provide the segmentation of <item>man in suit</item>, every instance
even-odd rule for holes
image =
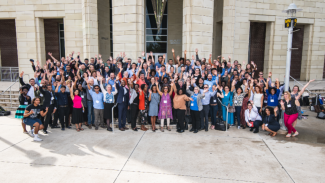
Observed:
[[[118,105],[118,110],[119,126],[119,130],[124,131],[129,129],[130,128],[125,127],[126,121],[126,112],[129,106],[128,107],[129,101],[129,91],[126,87],[125,89],[125,84],[126,84],[124,80],[121,80],[121,84],[119,86],[118,78],[117,76],[116,83],[116,87],[118,91],[117,101]]]
[[[44,95],[44,99],[43,106],[44,108],[48,108],[48,111],[45,117],[44,125],[44,129],[43,130],[44,134],[48,134],[47,133],[48,124],[50,124],[50,127],[53,128],[59,128],[57,127],[52,125],[52,113],[53,115],[56,111],[57,110],[56,105],[56,101],[54,96],[55,96],[54,92],[52,91],[52,87],[51,85],[47,85],[46,89],[48,90],[43,90],[42,85],[41,83],[40,92]]]

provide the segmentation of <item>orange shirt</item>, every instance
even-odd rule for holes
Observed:
[[[145,110],[145,95],[143,91],[141,91],[141,95],[139,92],[139,110]]]
[[[139,79],[136,84],[140,85],[139,86],[139,88],[140,88],[142,84],[146,84],[146,82],[141,80],[142,79]]]

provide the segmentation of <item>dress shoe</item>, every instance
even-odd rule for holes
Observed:
[[[65,128],[72,129],[70,128],[72,127],[68,126]]]
[[[191,132],[195,131],[195,129],[191,128],[190,131]]]
[[[112,128],[107,128],[107,131],[113,131]]]
[[[180,129],[176,129],[178,130],[176,131],[180,133],[181,130]]]
[[[123,128],[119,128],[120,131],[125,131],[125,129]]]
[[[253,133],[259,133],[259,130],[257,129],[255,129]]]
[[[130,129],[126,127],[122,127],[126,130],[128,130]]]
[[[183,130],[180,130],[176,132],[180,133],[183,133],[185,131]]]
[[[205,132],[208,132],[208,129],[205,129]]]
[[[253,131],[254,129],[255,128],[251,128],[250,131]]]
[[[48,133],[47,130],[43,130],[43,133],[46,134]]]
[[[64,129],[66,128],[61,128],[62,131],[66,130]]]
[[[133,128],[132,130],[134,131],[138,131],[137,128]]]
[[[87,126],[89,127],[87,128],[92,129],[92,126],[90,125]]]
[[[54,128],[60,128],[60,127],[56,125],[54,127],[52,124],[51,128],[53,129]]]
[[[96,125],[92,124],[93,127],[96,127],[94,126]]]
[[[95,130],[98,130],[98,127],[95,127]]]
[[[198,130],[196,129],[195,128],[194,133],[198,133]]]
[[[197,131],[205,130],[204,129],[204,128],[202,128]]]

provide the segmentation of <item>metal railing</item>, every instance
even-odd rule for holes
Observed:
[[[114,122],[114,109],[118,104],[117,102],[112,108],[112,123],[111,121],[112,125],[112,130],[114,134],[114,125],[115,127]],[[108,127],[109,127],[109,126],[108,125]]]
[[[1,81],[15,82],[19,77],[19,68],[17,67],[0,67],[0,76]]]
[[[221,99],[217,98],[221,105],[225,107],[226,107],[227,114],[226,117],[226,128],[225,126],[226,130],[227,133],[228,125],[228,112],[229,114],[228,110],[228,106],[227,106],[222,103],[223,102],[219,100]]]

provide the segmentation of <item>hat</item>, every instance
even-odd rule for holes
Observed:
[[[32,59],[30,59],[30,62],[34,62],[34,60]]]

